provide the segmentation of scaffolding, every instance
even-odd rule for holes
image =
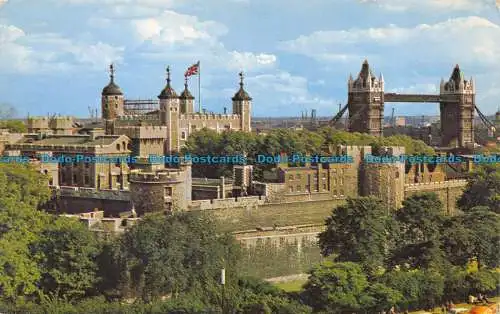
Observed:
[[[154,111],[159,110],[159,102],[158,100],[150,99],[140,99],[136,100],[125,100],[124,103],[124,113],[127,115],[145,115],[149,113]]]

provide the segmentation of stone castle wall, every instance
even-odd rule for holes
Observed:
[[[467,180],[452,180],[448,181],[440,182],[425,183],[409,184],[405,185],[405,197],[409,197],[410,195],[422,192],[432,192],[437,194],[439,198],[443,203],[444,209],[447,214],[452,215],[456,213],[456,202],[461,196],[463,192],[467,185]]]

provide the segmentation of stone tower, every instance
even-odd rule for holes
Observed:
[[[179,98],[180,106],[180,113],[182,114],[186,114],[193,113],[194,111],[194,98],[190,92],[188,88],[188,79],[186,76],[185,79],[184,89]]]
[[[243,72],[239,72],[240,80],[240,87],[232,99],[233,107],[232,111],[234,115],[235,114],[240,115],[240,127],[241,131],[251,132],[251,103],[252,99],[249,95],[244,88],[244,77]]]
[[[179,98],[175,91],[171,86],[170,67],[167,67],[167,83],[165,87],[158,96],[160,104],[160,120],[162,125],[167,127],[167,138],[165,148],[165,153],[177,152],[180,150],[179,131],[179,112],[180,114]]]
[[[124,96],[119,86],[115,84],[114,79],[114,66],[112,63],[110,66],[110,81],[108,85],[102,89],[102,95],[101,100],[102,118],[105,120],[113,120],[120,116],[124,114]]]
[[[362,182],[362,196],[373,196],[380,199],[392,209],[399,209],[402,205],[404,198],[405,174],[405,163],[400,161],[382,162],[371,162],[365,161],[362,165]],[[405,147],[381,147],[374,155],[384,158],[398,158],[405,154]]]
[[[458,147],[462,148],[472,146],[474,142],[474,128],[473,124],[475,105],[475,88],[473,80],[465,80],[463,74],[458,65],[456,65],[448,82],[441,80],[440,88],[441,134],[441,145],[447,147]]]
[[[367,133],[376,136],[383,136],[384,102],[384,81],[381,74],[378,79],[373,75],[367,60],[363,63],[360,73],[355,81],[351,75],[348,82],[348,99],[349,121],[349,131],[356,132]]]

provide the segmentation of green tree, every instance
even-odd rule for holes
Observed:
[[[372,299],[372,304],[367,304],[366,308],[367,308],[370,313],[377,313],[381,311],[386,310],[400,303],[403,299],[403,295],[398,291],[394,289],[390,288],[383,284],[379,283],[372,283],[368,288],[366,292]]]
[[[471,293],[475,294],[478,293],[493,293],[497,292],[500,287],[500,278],[498,272],[494,270],[483,270],[485,269],[470,273],[466,278],[470,285]]]
[[[31,247],[39,238],[41,232],[48,221],[48,215],[36,209],[49,198],[50,194],[47,177],[42,175],[30,166],[22,164],[0,164],[0,289],[2,297],[5,301],[16,303],[23,303],[26,297],[38,297],[40,293],[37,283],[41,276],[40,270],[32,253]]]
[[[329,313],[346,313],[357,312],[363,309],[369,304],[373,304],[373,299],[364,291],[368,288],[369,284],[366,276],[359,265],[350,262],[342,263],[336,263],[329,261],[325,261],[314,267],[310,272],[310,276],[308,281],[304,287],[303,297],[306,303],[313,307],[317,311],[325,311]]]
[[[442,204],[435,193],[423,193],[412,195],[403,202],[403,207],[396,214],[396,221],[399,229],[396,235],[398,241],[395,249],[391,255],[389,264],[393,267],[397,265],[415,268],[428,268],[433,267],[437,269],[442,269],[446,264],[444,252],[441,247],[440,236],[445,218]]]
[[[500,241],[500,215],[490,211],[484,207],[476,207],[462,215],[459,215],[451,218],[445,224],[445,228],[442,237],[442,245],[451,263],[460,266],[465,266],[474,258],[477,262],[479,268],[486,266],[493,268],[499,266],[500,256],[500,249],[498,245]]]
[[[25,123],[23,121],[19,120],[8,120],[0,122],[0,128],[4,128],[9,130],[10,132],[15,133],[26,133],[27,131],[27,127]]]
[[[348,199],[346,204],[335,209],[332,214],[326,221],[326,230],[319,235],[319,244],[323,255],[328,256],[334,254],[337,261],[343,262],[347,261],[360,263],[372,275],[383,266],[388,252],[392,245],[391,230],[393,223],[392,219],[383,203],[379,199],[362,197],[363,198]]]
[[[397,270],[393,270],[386,273],[379,279],[380,282],[393,289],[400,292],[403,296],[403,299],[398,303],[398,307],[402,309],[413,309],[424,308],[428,309],[440,304],[443,296],[444,288],[444,277],[438,272],[431,270],[413,270],[409,271]]]
[[[475,170],[471,175],[468,180],[469,181],[466,189],[458,201],[458,205],[461,210],[466,211],[478,206],[485,206],[494,212],[500,214],[500,164],[483,164],[477,166]]]
[[[191,213],[181,213],[171,216],[166,216],[159,214],[149,215],[125,234],[120,241],[120,252],[118,261],[125,276],[126,292],[128,288],[134,295],[139,296],[148,301],[170,293],[176,294],[198,285],[205,287],[217,281],[220,273],[220,269],[224,266],[229,273],[236,274],[235,266],[237,261],[238,247],[231,235],[218,235],[213,221],[207,215]]]
[[[42,233],[40,239],[34,246],[35,253],[41,257],[39,263],[42,274],[40,285],[46,295],[53,295],[68,300],[79,299],[89,294],[96,284],[98,280],[97,275],[97,266],[95,260],[100,251],[100,245],[95,234],[90,231],[87,227],[74,218],[60,217],[53,220]]]

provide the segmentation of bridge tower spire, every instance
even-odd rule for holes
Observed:
[[[349,120],[349,131],[354,132],[367,133],[376,136],[383,136],[384,102],[384,83],[382,74],[377,78],[373,73],[367,60],[365,60],[362,65],[361,70],[355,80],[350,77],[348,85],[348,98]]]

